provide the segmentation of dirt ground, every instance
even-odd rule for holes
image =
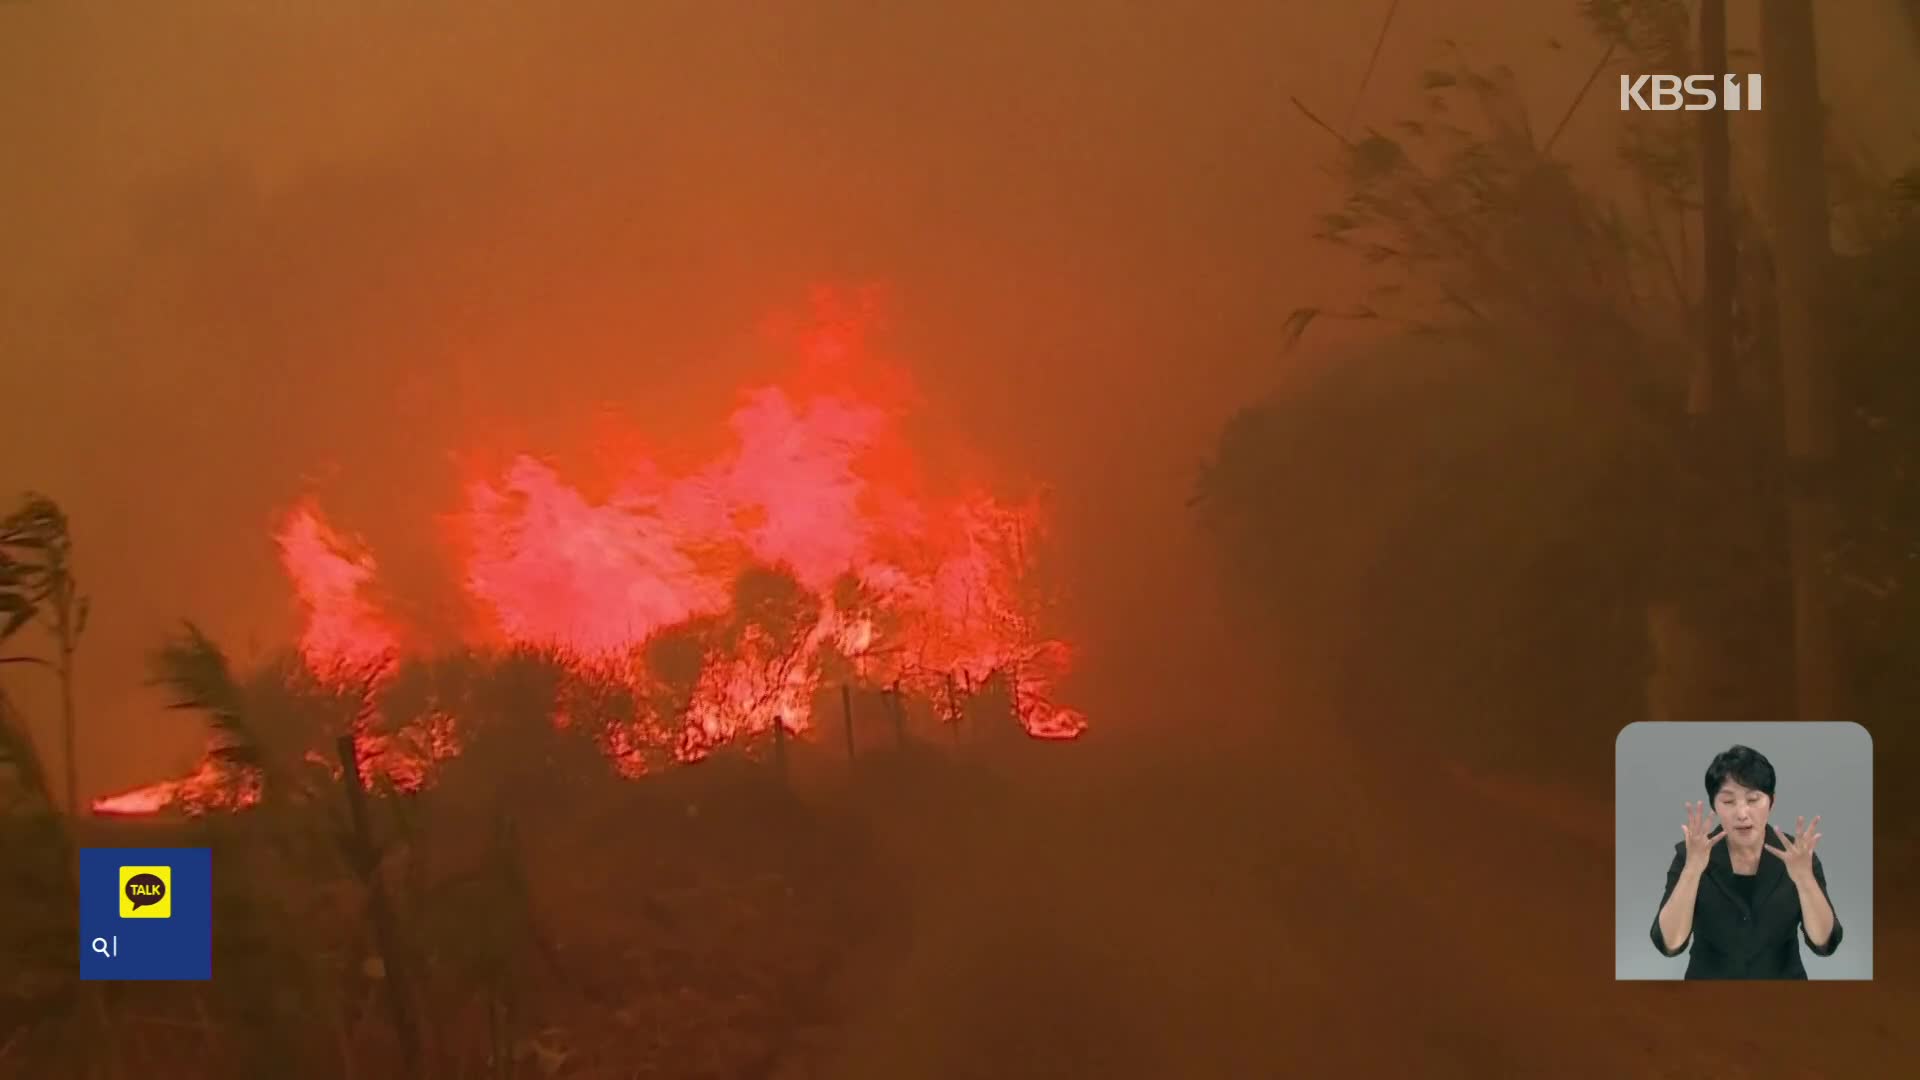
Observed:
[[[848,1078],[1231,1077],[1302,1075],[1852,1077],[1900,1076],[1920,1052],[1917,937],[1888,916],[1907,907],[1881,880],[1875,982],[1697,987],[1613,982],[1611,809],[1605,800],[1367,745],[1312,717],[1290,716],[1236,737],[1169,739],[1167,727],[1117,725],[1076,744],[868,754],[853,777],[828,754],[808,761],[792,801],[746,772],[698,768],[585,811],[563,811],[526,849],[538,913],[553,953],[524,959],[513,1076],[563,1078],[670,1077]],[[147,1054],[150,1077],[239,1075],[221,1055],[220,1011],[131,991],[116,996],[120,1032]],[[357,1076],[385,1075],[384,1016],[364,984]],[[9,1034],[0,1038],[0,1077],[47,1076]],[[450,1057],[450,1076],[489,1076],[472,1045]],[[441,1025],[480,1024],[477,1006],[441,1003]]]
[[[852,1078],[1225,1077],[1304,1075],[1852,1077],[1899,1076],[1920,1056],[1914,937],[1883,916],[1898,907],[1882,896],[1876,983],[1745,984],[1733,989],[1614,982],[1611,805],[1411,760],[1395,765],[1318,725],[1276,719],[1274,739],[1145,755],[1123,737],[1030,757],[992,814],[955,819],[954,858],[923,862],[913,899],[916,934],[902,964],[861,991],[838,1054],[811,1075]]]

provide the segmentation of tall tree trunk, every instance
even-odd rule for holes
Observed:
[[[1761,46],[1767,85],[1763,115],[1767,125],[1768,210],[1772,225],[1789,487],[1789,538],[1793,587],[1797,719],[1808,721],[1837,719],[1837,677],[1825,563],[1834,533],[1832,470],[1835,453],[1835,395],[1822,324],[1832,259],[1824,154],[1823,124],[1814,40],[1815,25],[1812,0],[1762,0]]]
[[[1703,283],[1699,348],[1687,398],[1688,432],[1678,471],[1678,496],[1668,505],[1671,533],[1669,583],[1647,608],[1648,639],[1655,665],[1648,696],[1649,718],[1656,720],[1707,720],[1739,718],[1739,705],[1723,694],[1735,668],[1726,620],[1715,615],[1728,590],[1712,569],[1726,543],[1736,540],[1745,524],[1729,511],[1728,484],[1733,423],[1732,332],[1735,268],[1730,209],[1730,138],[1727,112],[1718,109],[1701,112],[1699,130]],[[1727,70],[1726,0],[1702,0],[1694,71],[1713,73]]]
[[[69,586],[64,588],[56,609],[56,631],[59,653],[58,675],[62,715],[67,817],[77,831],[80,822],[77,771],[77,722],[73,672],[76,649],[75,628],[72,622],[72,603],[71,590]]]
[[[1720,427],[1727,411],[1732,369],[1732,324],[1735,278],[1735,266],[1730,214],[1730,141],[1727,111],[1711,108],[1700,113],[1700,147],[1704,285],[1702,307],[1702,351],[1689,399],[1689,413],[1706,428]],[[1697,71],[1712,73],[1727,71],[1727,0],[1701,0]]]
[[[49,534],[42,543],[45,566],[45,602],[52,619],[50,628],[56,652],[52,666],[58,683],[61,710],[64,787],[64,804],[68,820],[76,831],[80,824],[77,770],[77,711],[75,699],[74,667],[79,639],[84,631],[88,612],[86,599],[79,595],[70,560],[71,543],[63,516],[48,528]]]

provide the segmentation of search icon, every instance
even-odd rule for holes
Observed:
[[[112,957],[117,956],[117,934],[112,941],[112,951],[110,952],[107,938],[99,937],[92,939],[91,948],[93,952],[104,957]]]

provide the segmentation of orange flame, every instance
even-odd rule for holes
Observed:
[[[376,574],[375,559],[335,533],[323,519],[317,505],[305,501],[288,514],[276,537],[281,559],[307,617],[298,648],[315,671],[377,670],[393,663],[398,655],[398,637],[365,594]]]
[[[1031,736],[1073,739],[1086,727],[1081,713],[1052,704],[1053,688],[1071,662],[1071,649],[1042,635],[1043,599],[1032,583],[1033,559],[1046,538],[1042,502],[1007,503],[977,489],[943,500],[918,489],[919,464],[899,426],[913,395],[899,371],[874,363],[870,343],[880,310],[876,293],[815,293],[810,321],[780,328],[799,354],[800,366],[783,383],[746,392],[729,419],[730,447],[704,467],[676,474],[646,455],[627,451],[608,495],[595,498],[529,454],[467,484],[464,507],[453,517],[460,581],[484,619],[472,636],[498,645],[551,647],[585,670],[618,672],[642,700],[674,699],[683,758],[779,722],[792,731],[807,728],[811,701],[828,677],[912,692],[938,703],[999,676],[1009,689],[1014,715]],[[404,637],[371,596],[377,568],[373,556],[340,535],[310,500],[290,511],[275,539],[306,618],[300,652],[316,674],[391,674]],[[362,754],[417,784],[425,773],[367,735]],[[639,719],[610,748],[617,758],[632,758],[643,725]],[[156,796],[131,793],[95,806],[108,813]],[[454,736],[442,729],[431,740],[434,758],[453,752]]]

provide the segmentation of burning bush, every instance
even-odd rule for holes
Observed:
[[[305,721],[272,737],[305,740],[309,756],[331,759],[318,735],[352,730],[372,773],[404,789],[428,783],[433,768],[489,724],[547,722],[577,732],[627,775],[703,756],[729,742],[807,730],[818,691],[835,683],[919,698],[956,721],[970,693],[991,684],[1021,728],[1039,738],[1073,738],[1086,722],[1052,698],[1072,651],[1042,632],[1050,602],[1033,573],[1045,531],[1042,499],[1008,503],[971,484],[930,493],[901,424],[906,398],[894,373],[877,371],[866,347],[868,316],[826,292],[817,297],[811,329],[800,336],[801,363],[784,384],[749,390],[731,417],[732,448],[702,467],[675,472],[645,454],[625,453],[592,495],[531,454],[468,480],[448,559],[474,611],[459,648],[437,647],[378,600],[379,569],[372,552],[334,528],[313,499],[294,505],[276,532],[280,555],[306,619],[295,666],[261,676],[347,695],[354,702],[319,728]],[[97,803],[102,812],[140,812],[171,803],[197,808],[244,802],[261,778],[261,763],[237,758],[222,742],[197,775]],[[218,719],[233,705],[189,694],[182,699]]]

